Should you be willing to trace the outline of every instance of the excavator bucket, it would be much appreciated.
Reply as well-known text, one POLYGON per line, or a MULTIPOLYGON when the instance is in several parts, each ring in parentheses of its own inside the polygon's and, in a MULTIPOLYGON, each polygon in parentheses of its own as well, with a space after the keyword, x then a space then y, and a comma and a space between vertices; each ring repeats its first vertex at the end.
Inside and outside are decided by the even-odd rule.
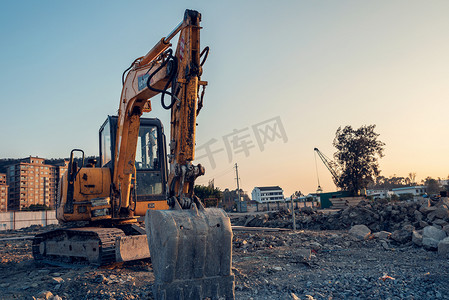
POLYGON ((146 230, 155 279, 153 290, 153 297, 158 300, 179 299, 234 299, 234 276, 231 271, 232 257, 232 231, 230 221, 222 209, 214 208, 202 208, 198 209, 193 204, 193 208, 184 210, 148 210, 145 217, 146 230))

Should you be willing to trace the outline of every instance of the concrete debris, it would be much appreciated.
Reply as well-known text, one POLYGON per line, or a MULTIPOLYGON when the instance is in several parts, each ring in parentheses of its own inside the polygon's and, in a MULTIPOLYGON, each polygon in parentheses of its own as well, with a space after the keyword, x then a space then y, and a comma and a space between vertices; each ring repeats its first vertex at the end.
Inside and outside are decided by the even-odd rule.
POLYGON ((291 292, 291 294, 292 300, 300 300, 300 299, 295 293, 291 292))
POLYGON ((397 243, 402 244, 406 243, 412 240, 412 233, 414 230, 414 228, 407 225, 408 226, 404 226, 404 228, 397 230, 396 230, 392 233, 391 238, 393 240, 397 243))
POLYGON ((37 298, 45 299, 47 300, 53 298, 53 294, 49 291, 44 291, 40 292, 37 296, 37 298))
POLYGON ((322 246, 319 242, 313 241, 309 243, 309 245, 311 248, 312 249, 316 251, 320 250, 322 247, 322 246))
MULTIPOLYGON (((375 231, 368 239, 358 240, 348 232, 353 225, 365 224, 352 224, 349 228, 341 230, 306 230, 269 232, 261 231, 236 231, 233 236, 233 274, 235 275, 236 299, 318 299, 445 299, 449 294, 447 284, 447 258, 414 246, 411 241, 401 245, 391 238, 392 233, 388 230, 375 231), (384 273, 397 279, 378 280, 384 273)), ((0 281, 1 299, 84 299, 102 300, 107 299, 154 299, 152 292, 154 277, 151 260, 128 262, 104 268, 82 266, 72 269, 54 266, 37 266, 32 262, 30 241, 17 240, 13 242, 0 242, 0 249, 10 249, 2 255, 8 262, 0 263, 0 272, 4 278, 0 281), (53 297, 39 295, 40 291, 50 291, 53 297), (60 277, 65 281, 60 284, 55 284, 52 279, 60 277), (13 243, 11 247, 5 245, 13 243)), ((414 227, 415 219, 411 217, 392 232, 399 230, 407 232, 414 227)), ((363 210, 350 210, 356 218, 363 216, 363 210)), ((410 235, 422 234, 423 230, 414 228, 410 235)), ((394 214, 406 214, 399 206, 394 214)), ((307 217, 315 218, 317 211, 312 211, 307 217)), ((266 223, 278 221, 268 218, 266 223)), ((442 252, 445 244, 440 241, 442 252)), ((339 222, 335 217, 335 225, 339 222)), ((380 214, 377 210, 374 214, 380 214)))
POLYGON ((297 250, 297 253, 298 257, 299 257, 306 261, 311 259, 311 250, 309 249, 301 248, 297 250))
POLYGON ((364 240, 368 238, 371 233, 371 231, 367 226, 363 225, 354 225, 349 231, 350 234, 356 238, 360 240, 364 240))
POLYGON ((445 231, 448 236, 449 236, 449 225, 446 225, 442 227, 442 230, 445 231))
POLYGON ((420 247, 422 246, 422 242, 423 238, 422 235, 422 231, 413 231, 412 234, 412 240, 413 244, 417 245, 416 246, 420 247))
POLYGON ((446 237, 438 243, 438 255, 449 258, 449 237, 446 237))
POLYGON ((438 248, 438 243, 445 238, 447 237, 446 232, 433 226, 426 226, 423 231, 423 238, 422 242, 425 249, 432 250, 437 250, 438 248))
POLYGON ((372 235, 373 237, 378 239, 381 240, 386 240, 390 238, 391 234, 390 232, 385 231, 381 231, 379 232, 373 233, 372 235))
MULTIPOLYGON (((360 241, 370 238, 389 242, 381 245, 390 248, 402 245, 413 245, 434 251, 438 249, 438 243, 447 236, 449 236, 449 199, 441 198, 439 202, 433 203, 425 200, 420 202, 387 202, 386 200, 362 201, 357 206, 351 206, 335 212, 319 210, 315 208, 308 207, 297 210, 295 216, 297 229, 302 230, 306 229, 315 230, 349 230, 350 234, 360 241)), ((231 220, 234 225, 292 229, 292 220, 290 211, 284 210, 282 211, 242 216, 231 220)))
POLYGON ((64 281, 65 280, 60 277, 53 277, 52 279, 53 283, 58 284, 60 284, 64 282, 64 281))
POLYGON ((386 250, 390 250, 391 248, 387 241, 383 240, 381 240, 381 244, 384 249, 386 250))
MULTIPOLYGON (((366 201, 336 212, 323 211, 310 208, 297 210, 296 217, 298 230, 294 232, 290 230, 267 232, 263 230, 237 230, 233 236, 233 270, 236 280, 236 299, 415 299, 448 299, 449 289, 447 284, 449 249, 449 225, 444 213, 447 208, 446 204, 430 206, 426 203, 366 201), (363 225, 373 234, 363 235, 363 239, 357 239, 349 231, 358 225, 363 225), (422 248, 424 230, 427 238, 433 239, 433 253, 422 248), (387 275, 381 280, 382 275, 387 275)), ((123 263, 107 268, 85 267, 71 269, 53 266, 38 266, 33 263, 31 253, 31 241, 27 240, 0 241, 1 257, 0 270, 3 277, 0 283, 1 299, 144 299, 153 299, 152 288, 154 277, 150 260, 123 263), (42 291, 52 292, 52 296, 38 294, 42 291), (52 278, 62 278, 64 282, 58 283, 52 278)), ((287 211, 242 215, 231 220, 241 226, 251 224, 268 228, 279 228, 288 229, 292 227, 291 214, 287 211)), ((31 234, 24 230, 4 233, 3 237, 7 238, 20 235, 31 234)))

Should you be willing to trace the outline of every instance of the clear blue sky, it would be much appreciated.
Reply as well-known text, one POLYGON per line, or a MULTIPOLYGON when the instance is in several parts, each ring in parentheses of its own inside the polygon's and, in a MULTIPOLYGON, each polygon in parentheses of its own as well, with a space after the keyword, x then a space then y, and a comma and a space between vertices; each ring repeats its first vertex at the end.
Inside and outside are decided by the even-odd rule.
MULTIPOLYGON (((314 192, 317 185, 313 148, 317 147, 329 156, 333 153, 332 141, 338 126, 376 124, 380 139, 386 143, 385 157, 381 161, 382 176, 406 176, 410 172, 416 172, 419 179, 429 176, 446 178, 449 173, 449 140, 446 136, 446 115, 449 108, 449 1, 349 1, 336 1, 3 1, 0 13, 1 55, 0 60, 1 103, 0 134, 0 157, 22 158, 33 154, 42 157, 67 157, 72 148, 83 148, 89 156, 98 153, 98 129, 108 115, 116 114, 121 88, 121 74, 135 58, 145 54, 160 38, 168 34, 181 20, 186 8, 199 10, 203 16, 202 45, 212 47, 202 79, 209 81, 205 97, 205 106, 198 119, 197 146, 213 141, 215 165, 206 156, 199 160, 206 166, 206 176, 197 182, 204 183, 213 178, 220 188, 235 187, 232 165, 238 163, 243 188, 250 192, 254 186, 280 185, 289 196, 293 191, 314 192), (261 143, 255 138, 255 124, 268 134, 271 129, 259 124, 275 118, 278 136, 261 143), (233 148, 232 137, 248 142, 249 148, 233 148), (280 124, 285 130, 280 134, 280 124)), ((328 191, 335 189, 328 173, 320 163, 318 169, 322 187, 328 191)), ((160 117, 166 125, 169 115, 159 107, 159 97, 153 100, 154 111, 146 116, 160 117)))

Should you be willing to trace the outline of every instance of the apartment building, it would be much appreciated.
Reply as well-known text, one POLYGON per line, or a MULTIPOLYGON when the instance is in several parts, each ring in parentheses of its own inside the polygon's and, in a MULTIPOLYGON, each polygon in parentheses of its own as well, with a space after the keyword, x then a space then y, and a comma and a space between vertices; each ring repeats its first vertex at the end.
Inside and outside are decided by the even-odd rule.
POLYGON ((8 196, 8 187, 6 179, 6 174, 0 173, 0 212, 7 212, 8 196))
POLYGON ((62 175, 67 169, 67 161, 60 165, 45 164, 45 159, 31 156, 23 159, 18 163, 7 167, 7 180, 9 187, 8 210, 21 210, 32 205, 41 204, 53 208, 56 200, 58 183, 62 175))

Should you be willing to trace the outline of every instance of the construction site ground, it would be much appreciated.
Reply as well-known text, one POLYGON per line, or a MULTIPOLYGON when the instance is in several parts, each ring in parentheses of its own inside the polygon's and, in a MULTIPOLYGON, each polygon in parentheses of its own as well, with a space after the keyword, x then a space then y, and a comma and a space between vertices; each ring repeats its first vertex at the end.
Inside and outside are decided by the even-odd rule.
MULTIPOLYGON (((236 299, 449 299, 449 259, 440 257, 437 253, 409 244, 398 247, 387 247, 376 239, 359 240, 349 235, 348 230, 302 230, 292 231, 288 230, 267 232, 256 229, 234 231, 233 248, 233 269, 235 276, 235 291, 236 299)), ((154 277, 150 260, 124 263, 105 268, 99 268, 86 266, 64 267, 35 265, 32 258, 30 237, 47 228, 32 227, 25 229, 0 233, 0 299, 98 299, 152 299, 152 287, 154 277)))

